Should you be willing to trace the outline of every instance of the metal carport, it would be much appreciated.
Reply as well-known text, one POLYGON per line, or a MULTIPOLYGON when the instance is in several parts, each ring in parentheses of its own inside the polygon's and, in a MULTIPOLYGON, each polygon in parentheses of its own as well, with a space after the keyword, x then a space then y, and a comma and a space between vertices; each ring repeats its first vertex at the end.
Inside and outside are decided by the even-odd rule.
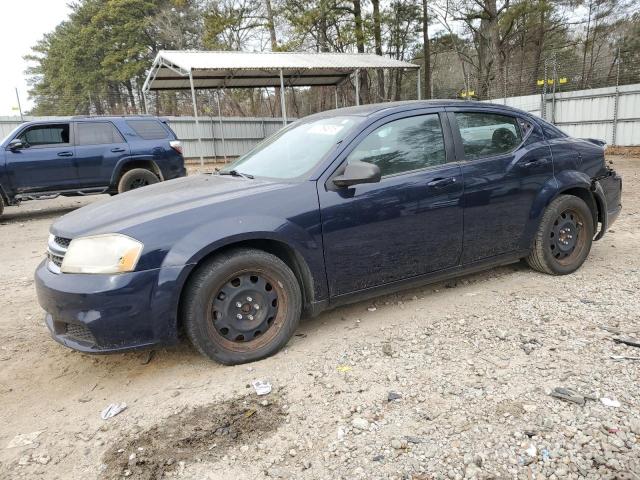
MULTIPOLYGON (((335 86, 337 107, 337 87, 351 76, 355 75, 355 90, 356 104, 359 104, 359 69, 403 69, 418 70, 417 81, 417 94, 420 99, 420 66, 410 63, 372 54, 328 53, 206 51, 163 51, 158 52, 143 86, 144 97, 150 91, 175 90, 190 90, 191 94, 196 125, 199 125, 195 91, 201 89, 280 87, 282 92, 280 96, 283 124, 287 122, 285 92, 285 87, 308 86, 335 86)), ((218 116, 220 116, 220 107, 218 101, 218 116)))

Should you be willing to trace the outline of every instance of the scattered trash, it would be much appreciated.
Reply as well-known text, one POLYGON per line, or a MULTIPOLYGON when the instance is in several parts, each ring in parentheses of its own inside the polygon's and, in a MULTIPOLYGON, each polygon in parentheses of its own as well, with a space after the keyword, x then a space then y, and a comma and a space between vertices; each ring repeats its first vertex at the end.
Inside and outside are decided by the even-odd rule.
POLYGON ((351 423, 353 428, 364 431, 365 430, 369 430, 369 423, 366 419, 359 417, 357 417, 353 419, 351 423))
POLYGON ((537 455, 537 449, 535 445, 533 444, 531 444, 526 450, 527 455, 533 458, 535 458, 537 455))
POLYGON ((244 412, 244 416, 245 418, 249 418, 250 417, 256 413, 256 410, 254 409, 250 409, 244 412))
POLYGON ((337 371, 340 373, 345 373, 352 370, 352 367, 351 367, 347 365, 340 365, 337 367, 337 371))
POLYGON ((387 398, 388 402, 393 402, 391 401, 397 400, 402 398, 402 396, 401 394, 396 392, 390 391, 387 398))
POLYGON ((266 395, 270 393, 272 389, 272 387, 270 383, 266 381, 260 380, 255 380, 251 383, 257 395, 260 396, 266 395))
POLYGON ((384 343, 382 346, 382 353, 388 356, 392 356, 393 354, 393 349, 390 343, 384 343))
POLYGON ((127 404, 123 402, 119 404, 113 403, 107 406, 101 413, 101 417, 104 421, 117 415, 123 411, 127 408, 127 404))
POLYGON ((551 391, 550 396, 565 401, 581 405, 585 405, 586 401, 584 396, 577 393, 572 390, 562 387, 556 387, 551 391))
POLYGON ((621 406, 620 402, 616 400, 610 399, 606 397, 604 397, 599 400, 603 403, 602 404, 608 407, 612 407, 616 408, 621 406))
POLYGON ((419 438, 420 437, 409 436, 405 436, 404 439, 409 443, 414 444, 418 444, 423 443, 423 439, 419 438))
POLYGON ((624 336, 616 336, 618 337, 613 337, 613 341, 617 343, 622 343, 631 346, 640 348, 640 339, 632 338, 634 337, 624 336))
POLYGON ((545 462, 550 460, 550 454, 548 449, 544 448, 541 453, 542 455, 542 460, 545 461, 545 462))
POLYGON ((610 333, 617 335, 621 334, 622 332, 619 328, 611 326, 605 325, 599 325, 599 328, 610 333))
POLYGON ((378 309, 374 306, 371 306, 366 309, 370 312, 373 312, 377 310, 378 309))
POLYGON ((636 361, 640 361, 640 356, 637 357, 633 356, 613 355, 609 357, 617 361, 626 360, 636 361))
POLYGON ((9 443, 6 447, 8 449, 19 447, 34 446, 31 448, 35 448, 34 442, 37 438, 43 431, 35 431, 33 432, 16 435, 9 443))
POLYGON ((141 363, 142 365, 146 365, 150 363, 153 358, 155 354, 155 350, 150 350, 146 352, 141 363))

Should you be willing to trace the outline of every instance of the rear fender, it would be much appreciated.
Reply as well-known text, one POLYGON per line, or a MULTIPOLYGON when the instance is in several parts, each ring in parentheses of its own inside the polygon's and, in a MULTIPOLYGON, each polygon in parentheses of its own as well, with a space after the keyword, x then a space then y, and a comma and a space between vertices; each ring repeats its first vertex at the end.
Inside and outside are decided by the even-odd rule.
POLYGON ((130 169, 129 167, 133 164, 133 168, 137 168, 135 164, 139 162, 140 164, 140 168, 151 168, 162 182, 164 179, 161 170, 151 155, 139 155, 137 156, 125 157, 119 160, 112 173, 110 185, 114 187, 116 186, 123 172, 124 171, 130 169))
POLYGON ((522 247, 525 249, 530 249, 535 235, 538 229, 544 213, 549 204, 560 195, 569 191, 579 191, 581 195, 586 199, 593 213, 594 225, 597 227, 598 220, 602 221, 601 215, 604 197, 601 186, 598 192, 594 191, 593 185, 595 184, 589 176, 582 172, 573 170, 569 170, 558 173, 554 178, 549 179, 541 189, 538 194, 532 205, 529 218, 522 239, 522 247))

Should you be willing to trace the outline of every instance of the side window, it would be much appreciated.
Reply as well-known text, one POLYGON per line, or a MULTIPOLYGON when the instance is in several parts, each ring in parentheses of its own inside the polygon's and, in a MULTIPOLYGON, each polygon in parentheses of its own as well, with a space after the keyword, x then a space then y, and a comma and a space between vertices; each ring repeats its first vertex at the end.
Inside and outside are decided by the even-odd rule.
POLYGON ((77 145, 96 145, 118 143, 125 142, 122 136, 110 122, 76 122, 76 131, 77 135, 76 142, 77 145))
POLYGON ((539 121, 542 128, 544 135, 547 140, 550 140, 558 138, 563 138, 567 136, 564 133, 556 127, 551 124, 544 121, 539 121))
POLYGON ((461 135, 466 160, 470 160, 498 155, 512 151, 522 142, 522 133, 517 118, 506 115, 480 112, 456 112, 455 115, 461 135))
POLYGON ((127 120, 127 124, 135 131, 137 135, 146 140, 163 139, 168 137, 168 133, 158 121, 154 120, 127 120))
POLYGON ((33 147, 63 145, 69 143, 69 124, 49 124, 45 125, 38 125, 30 127, 20 134, 18 138, 28 145, 33 147))
POLYGON ((438 114, 429 114, 392 121, 378 128, 367 136, 349 155, 347 159, 348 162, 359 161, 375 164, 379 167, 383 176, 387 176, 442 164, 446 162, 444 139, 438 114))

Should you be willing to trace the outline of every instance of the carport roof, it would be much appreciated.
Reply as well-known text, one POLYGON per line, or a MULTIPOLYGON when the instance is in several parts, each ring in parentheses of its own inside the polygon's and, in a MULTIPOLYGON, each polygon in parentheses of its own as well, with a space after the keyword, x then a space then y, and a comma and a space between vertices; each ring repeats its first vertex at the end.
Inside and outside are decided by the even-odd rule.
POLYGON ((193 77, 194 89, 239 88, 272 87, 280 86, 280 70, 284 79, 285 86, 319 86, 338 85, 358 69, 388 68, 393 69, 418 69, 419 65, 372 54, 279 52, 194 51, 162 51, 157 54, 144 86, 144 90, 190 90, 189 72, 193 77))

